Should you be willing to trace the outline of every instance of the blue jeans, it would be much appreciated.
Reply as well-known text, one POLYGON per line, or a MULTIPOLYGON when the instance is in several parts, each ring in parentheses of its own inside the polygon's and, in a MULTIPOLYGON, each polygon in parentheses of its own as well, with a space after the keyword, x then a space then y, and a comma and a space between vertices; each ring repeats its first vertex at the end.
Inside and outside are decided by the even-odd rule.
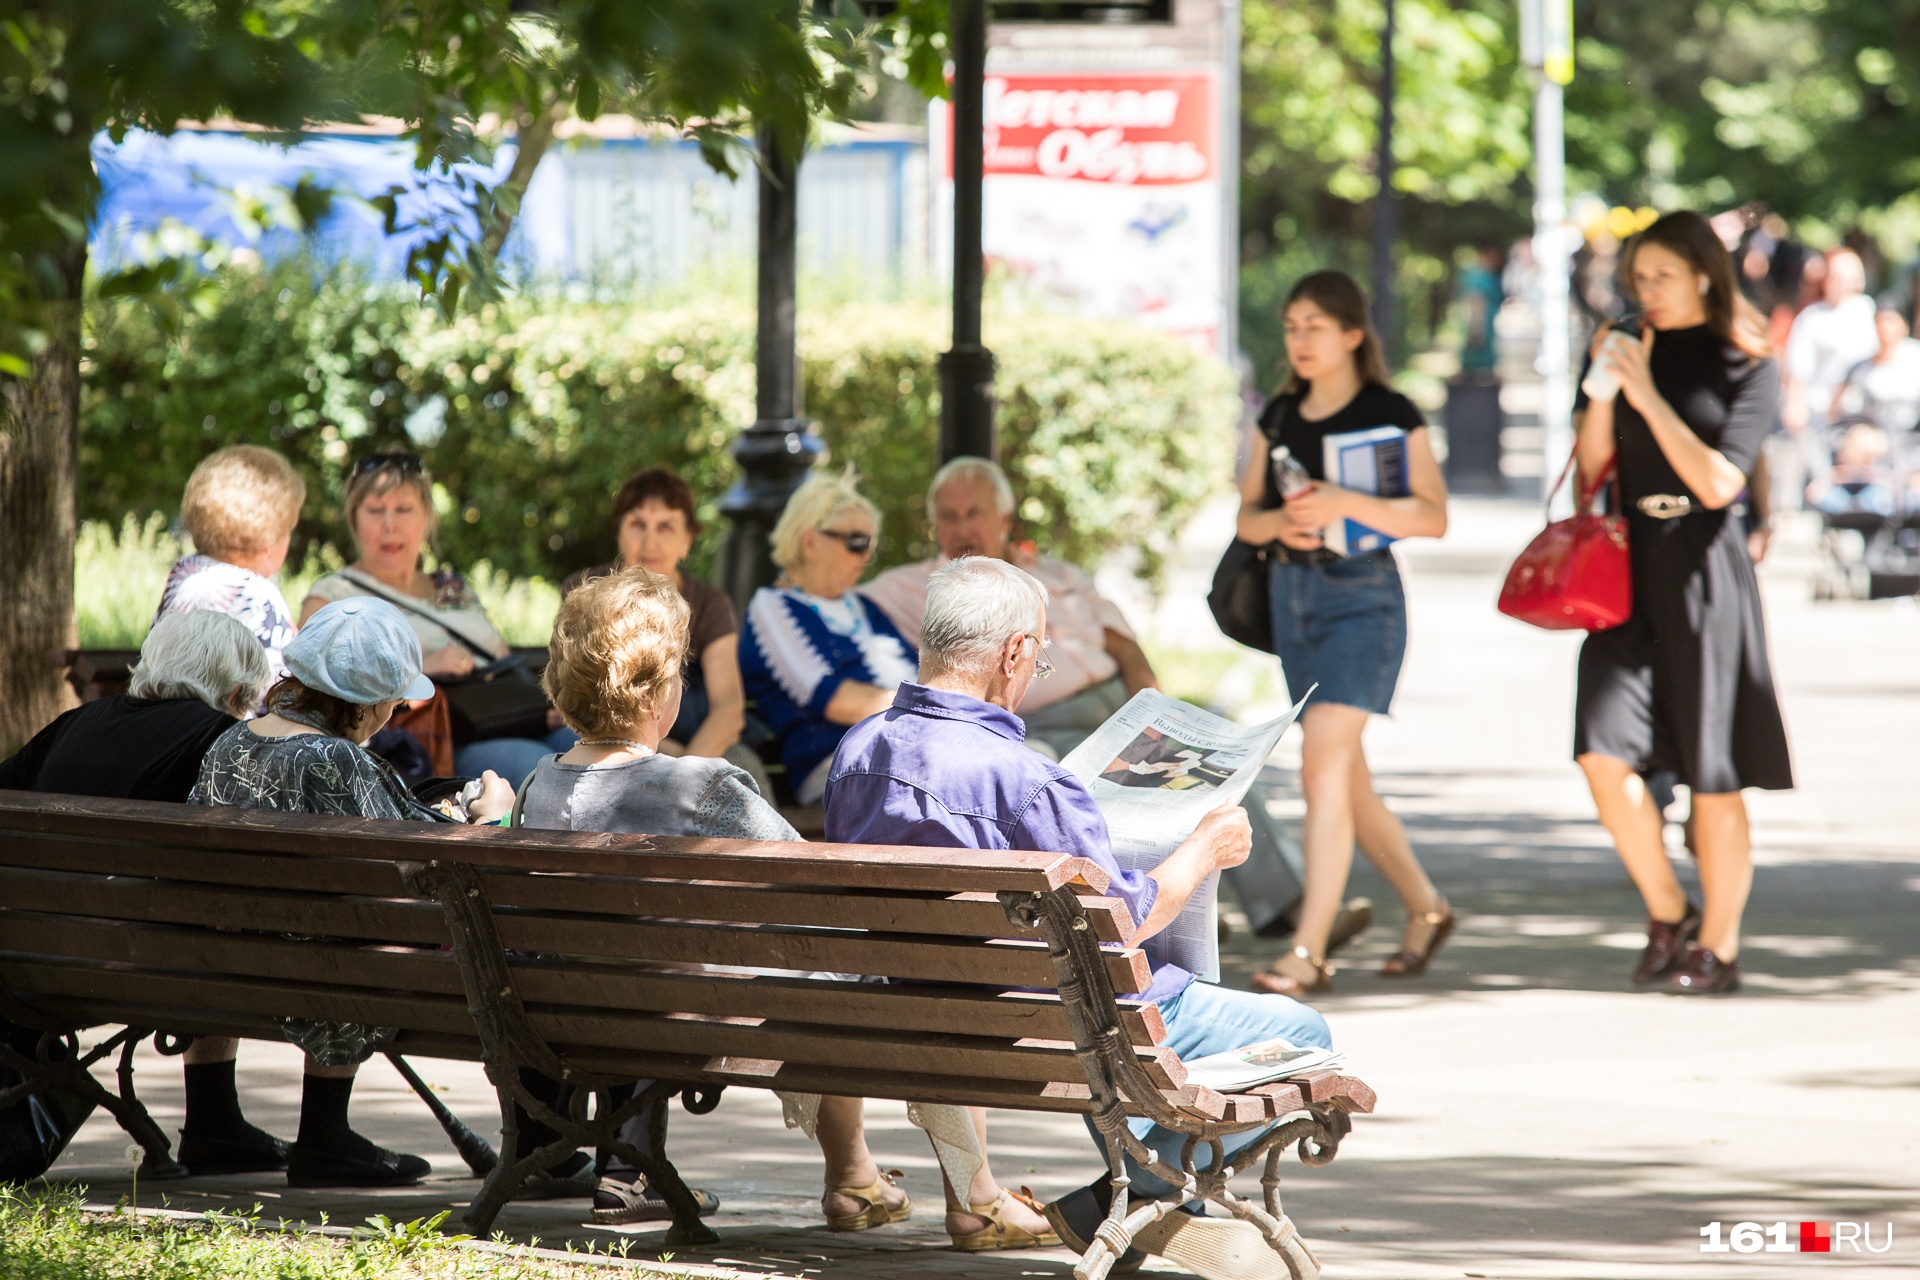
POLYGON ((1323 563, 1273 561, 1270 588, 1275 654, 1280 658, 1288 691, 1295 701, 1317 685, 1312 705, 1340 704, 1383 715, 1388 712, 1404 656, 1407 636, 1406 604, 1401 580, 1391 552, 1381 552, 1323 563))
MULTIPOLYGON (((1298 1045, 1331 1048, 1331 1035, 1324 1017, 1310 1007, 1284 996, 1231 989, 1196 980, 1177 996, 1159 1005, 1168 1033, 1166 1043, 1186 1061, 1243 1047, 1280 1036, 1298 1045)), ((1141 1118, 1127 1121, 1132 1134, 1169 1166, 1178 1169, 1187 1135, 1141 1118)), ((1175 1190, 1174 1185, 1140 1168, 1130 1153, 1126 1158, 1131 1194, 1148 1199, 1164 1198, 1175 1190)), ((1266 1130, 1255 1129, 1223 1139, 1223 1149, 1229 1156, 1259 1139, 1266 1130)), ((1207 1168, 1211 1150, 1203 1144, 1195 1150, 1196 1168, 1207 1168)), ((1104 1158, 1105 1144, 1090 1116, 1085 1120, 1104 1158)))
POLYGON ((563 726, 546 735, 544 739, 502 738, 475 741, 456 748, 454 766, 456 776, 477 777, 490 768, 516 789, 545 756, 570 750, 578 738, 571 730, 563 726))

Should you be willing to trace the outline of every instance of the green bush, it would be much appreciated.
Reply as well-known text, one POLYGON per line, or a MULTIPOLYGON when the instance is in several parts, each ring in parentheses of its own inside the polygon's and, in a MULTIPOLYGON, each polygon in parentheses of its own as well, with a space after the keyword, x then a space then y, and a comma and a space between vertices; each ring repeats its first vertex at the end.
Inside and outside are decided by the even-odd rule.
MULTIPOLYGON (((728 444, 753 415, 753 316, 748 306, 722 301, 666 309, 525 299, 445 323, 405 294, 293 262, 260 272, 231 272, 201 309, 169 314, 132 300, 97 301, 88 308, 82 416, 82 517, 118 525, 126 516, 173 515, 190 468, 215 447, 244 440, 279 448, 295 460, 310 489, 294 561, 324 543, 346 552, 339 501, 350 460, 373 449, 415 443, 437 475, 443 554, 462 567, 486 560, 504 575, 552 579, 612 555, 611 495, 625 477, 648 463, 672 464, 694 485, 709 529, 694 553, 696 571, 708 564, 719 526, 716 504, 734 475, 728 444)), ((1228 481, 1236 406, 1229 372, 1173 339, 1124 325, 1030 314, 989 316, 988 339, 999 354, 1000 436, 1027 532, 1053 552, 1088 565, 1119 547, 1139 547, 1147 571, 1199 501, 1228 481)), ((937 357, 948 341, 944 314, 932 305, 839 304, 802 311, 803 395, 836 464, 855 463, 887 518, 878 560, 883 567, 927 553, 921 498, 936 461, 939 408, 937 357)))

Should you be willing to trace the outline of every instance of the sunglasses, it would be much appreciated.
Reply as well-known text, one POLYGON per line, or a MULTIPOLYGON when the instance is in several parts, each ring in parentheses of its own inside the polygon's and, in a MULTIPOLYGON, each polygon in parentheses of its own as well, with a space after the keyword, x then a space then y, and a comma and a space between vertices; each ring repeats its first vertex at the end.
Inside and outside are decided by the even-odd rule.
POLYGON ((403 475, 418 475, 424 472, 424 461, 419 455, 405 451, 368 454, 359 459, 352 472, 354 478, 384 469, 395 469, 403 475))
POLYGON ((821 535, 841 542, 850 554, 866 555, 874 546, 874 536, 865 532, 822 529, 817 531, 821 535))

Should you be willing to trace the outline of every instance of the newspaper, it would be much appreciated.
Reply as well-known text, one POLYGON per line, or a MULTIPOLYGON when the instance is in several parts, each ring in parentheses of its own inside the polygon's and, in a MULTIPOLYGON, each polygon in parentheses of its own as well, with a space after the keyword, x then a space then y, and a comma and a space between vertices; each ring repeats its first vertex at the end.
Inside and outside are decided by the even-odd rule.
POLYGON ((1221 1092, 1235 1092, 1316 1070, 1337 1068, 1345 1065, 1346 1055, 1329 1049, 1297 1046, 1285 1039, 1276 1037, 1245 1047, 1199 1058, 1187 1063, 1188 1083, 1205 1086, 1221 1092))
MULTIPOLYGON (((1152 690, 1142 690, 1060 763, 1084 782, 1107 820, 1113 855, 1125 871, 1151 871, 1190 835, 1207 811, 1242 801, 1276 743, 1301 712, 1305 698, 1276 720, 1246 727, 1152 690)), ((1167 929, 1143 945, 1153 965, 1175 964, 1209 981, 1219 981, 1217 902, 1218 874, 1210 875, 1167 929)))

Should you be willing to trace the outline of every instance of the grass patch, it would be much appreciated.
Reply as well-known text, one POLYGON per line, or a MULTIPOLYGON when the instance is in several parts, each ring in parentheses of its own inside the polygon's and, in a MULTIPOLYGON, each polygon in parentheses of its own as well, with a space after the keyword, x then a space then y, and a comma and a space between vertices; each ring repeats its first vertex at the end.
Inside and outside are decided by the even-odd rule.
MULTIPOLYGON (((80 648, 137 649, 146 636, 172 565, 190 546, 171 532, 164 515, 157 513, 142 522, 129 515, 117 529, 105 521, 85 522, 76 541, 75 610, 80 648)), ((471 566, 467 577, 499 631, 512 645, 546 644, 561 600, 557 586, 539 577, 514 578, 483 560, 471 566)), ((312 581, 340 567, 340 557, 329 546, 310 553, 304 565, 285 567, 276 580, 290 607, 297 612, 312 581)))
POLYGON ((1234 717, 1248 706, 1266 706, 1285 701, 1278 663, 1272 657, 1240 649, 1187 649, 1161 645, 1148 640, 1142 644, 1164 691, 1169 695, 1234 717))
POLYGON ((0 1184, 0 1277, 10 1280, 585 1280, 604 1280, 610 1274, 664 1280, 687 1274, 670 1265, 645 1265, 616 1271, 558 1260, 461 1246, 466 1237, 443 1235, 444 1213, 435 1219, 396 1224, 378 1216, 346 1238, 279 1230, 255 1217, 215 1213, 188 1220, 85 1211, 80 1192, 55 1188, 35 1194, 0 1184))

